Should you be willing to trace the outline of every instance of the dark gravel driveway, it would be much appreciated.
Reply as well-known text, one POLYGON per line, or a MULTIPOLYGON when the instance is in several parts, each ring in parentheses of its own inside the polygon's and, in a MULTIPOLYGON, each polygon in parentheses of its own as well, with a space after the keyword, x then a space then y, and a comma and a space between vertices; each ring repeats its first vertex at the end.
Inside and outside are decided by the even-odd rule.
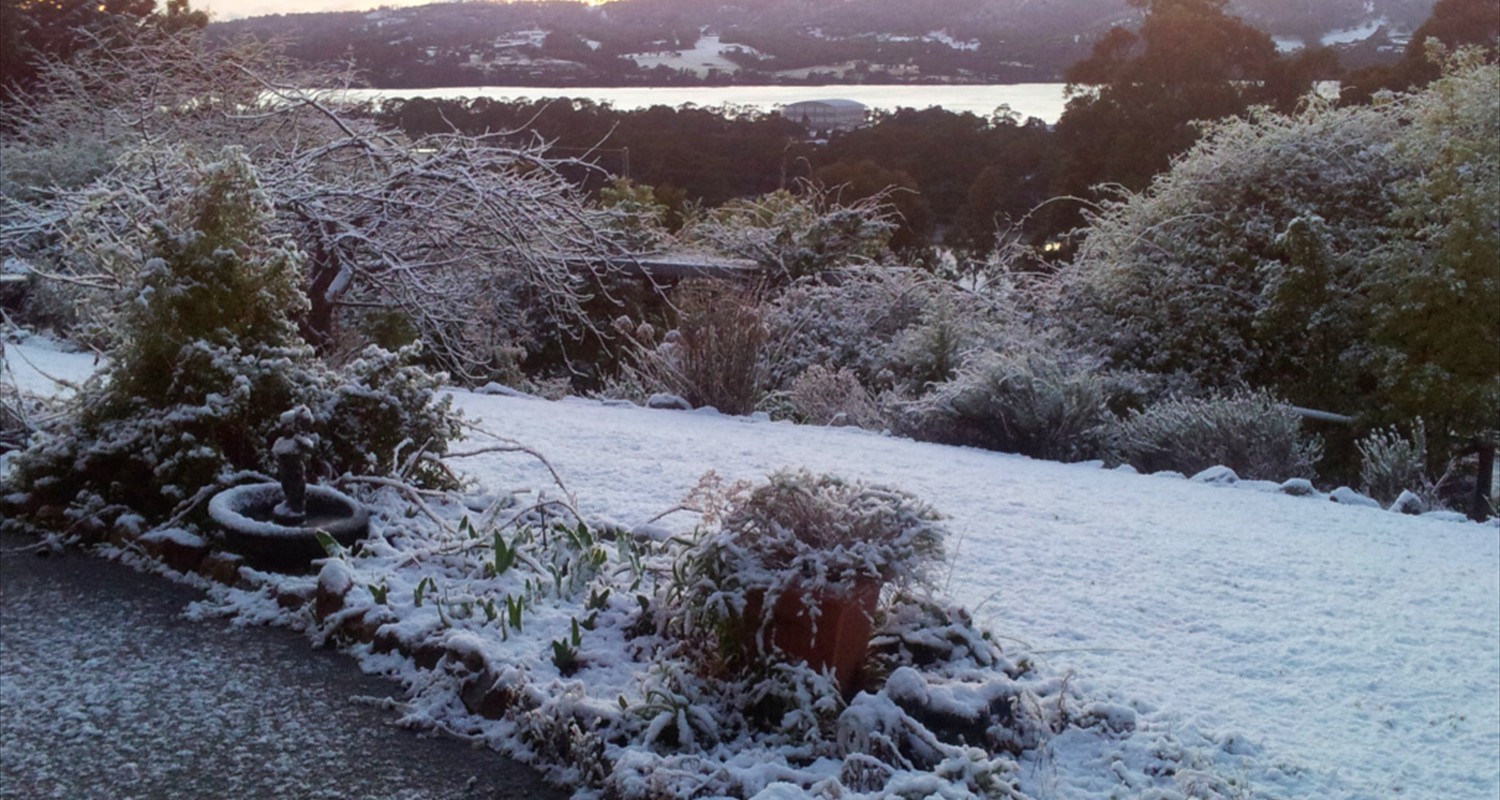
MULTIPOLYGON (((0 554, 0 798, 399 798, 406 800, 465 798, 560 800, 568 795, 542 783, 535 772, 494 752, 449 739, 422 737, 392 725, 392 712, 350 700, 351 696, 393 696, 399 686, 361 673, 348 656, 313 649, 300 635, 280 629, 235 627, 221 621, 191 622, 180 614, 199 592, 81 553, 43 559, 27 552, 0 554)), ((7 552, 28 544, 27 540, 5 535, 0 544, 7 552)))

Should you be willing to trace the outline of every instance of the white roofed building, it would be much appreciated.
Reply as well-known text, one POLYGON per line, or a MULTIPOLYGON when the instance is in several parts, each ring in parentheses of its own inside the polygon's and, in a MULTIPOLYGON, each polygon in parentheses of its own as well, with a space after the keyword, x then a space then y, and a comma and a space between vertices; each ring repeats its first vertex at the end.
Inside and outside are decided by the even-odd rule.
POLYGON ((851 130, 862 126, 866 123, 867 107, 863 104, 856 101, 844 99, 802 101, 781 106, 779 112, 786 118, 799 123, 812 131, 851 130))

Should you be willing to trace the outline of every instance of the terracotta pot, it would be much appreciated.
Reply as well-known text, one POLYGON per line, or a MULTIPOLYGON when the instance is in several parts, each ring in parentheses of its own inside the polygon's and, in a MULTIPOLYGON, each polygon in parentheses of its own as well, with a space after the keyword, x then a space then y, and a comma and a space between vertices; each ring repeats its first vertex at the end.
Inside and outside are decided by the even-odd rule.
MULTIPOLYGON (((883 581, 877 578, 862 577, 847 585, 829 587, 809 594, 795 583, 780 594, 761 641, 792 661, 804 660, 814 669, 832 671, 845 697, 857 691, 859 672, 864 662, 873 627, 873 620, 883 581)), ((748 593, 745 619, 753 624, 762 619, 766 590, 755 590, 748 593)), ((759 649, 760 643, 752 642, 752 649, 759 649)))

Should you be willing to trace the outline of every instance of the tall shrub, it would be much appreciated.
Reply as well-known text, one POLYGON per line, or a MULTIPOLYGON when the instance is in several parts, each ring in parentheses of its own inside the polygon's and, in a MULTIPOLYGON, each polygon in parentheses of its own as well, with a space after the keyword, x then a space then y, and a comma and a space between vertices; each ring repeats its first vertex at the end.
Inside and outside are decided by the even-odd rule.
POLYGON ((1437 458, 1458 440, 1493 428, 1500 417, 1500 143, 1500 67, 1470 53, 1449 59, 1444 77, 1416 94, 1392 97, 1372 107, 1341 108, 1315 103, 1296 115, 1261 113, 1219 125, 1141 194, 1124 194, 1095 213, 1077 259, 1062 273, 1060 318, 1078 347, 1104 352, 1114 366, 1155 373, 1189 394, 1259 385, 1300 405, 1359 415, 1367 425, 1405 424, 1418 415, 1428 420, 1437 458))

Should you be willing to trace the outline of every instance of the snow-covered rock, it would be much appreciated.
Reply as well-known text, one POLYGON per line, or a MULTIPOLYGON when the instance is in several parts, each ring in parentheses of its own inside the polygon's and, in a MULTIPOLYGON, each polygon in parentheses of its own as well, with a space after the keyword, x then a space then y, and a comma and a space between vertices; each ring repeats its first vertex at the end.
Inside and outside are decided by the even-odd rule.
POLYGON ((1221 465, 1217 465, 1203 470, 1192 476, 1190 480, 1194 482, 1218 486, 1232 486, 1239 482, 1239 477, 1232 468, 1221 465))
POLYGON ((1426 502, 1419 496, 1409 490, 1403 490, 1390 507, 1390 511, 1412 515, 1420 515, 1428 510, 1426 502))
POLYGON ((646 406, 651 409, 674 410, 692 410, 693 406, 685 399, 675 394, 663 393, 657 393, 650 396, 647 401, 646 406))
POLYGON ((1329 494, 1329 499, 1333 502, 1346 505, 1365 507, 1380 508, 1379 502, 1347 486, 1340 486, 1329 494))
POLYGON ((1299 497, 1305 497, 1314 495, 1316 491, 1310 480, 1303 478, 1295 478, 1284 481, 1280 486, 1280 491, 1288 495, 1299 497))

